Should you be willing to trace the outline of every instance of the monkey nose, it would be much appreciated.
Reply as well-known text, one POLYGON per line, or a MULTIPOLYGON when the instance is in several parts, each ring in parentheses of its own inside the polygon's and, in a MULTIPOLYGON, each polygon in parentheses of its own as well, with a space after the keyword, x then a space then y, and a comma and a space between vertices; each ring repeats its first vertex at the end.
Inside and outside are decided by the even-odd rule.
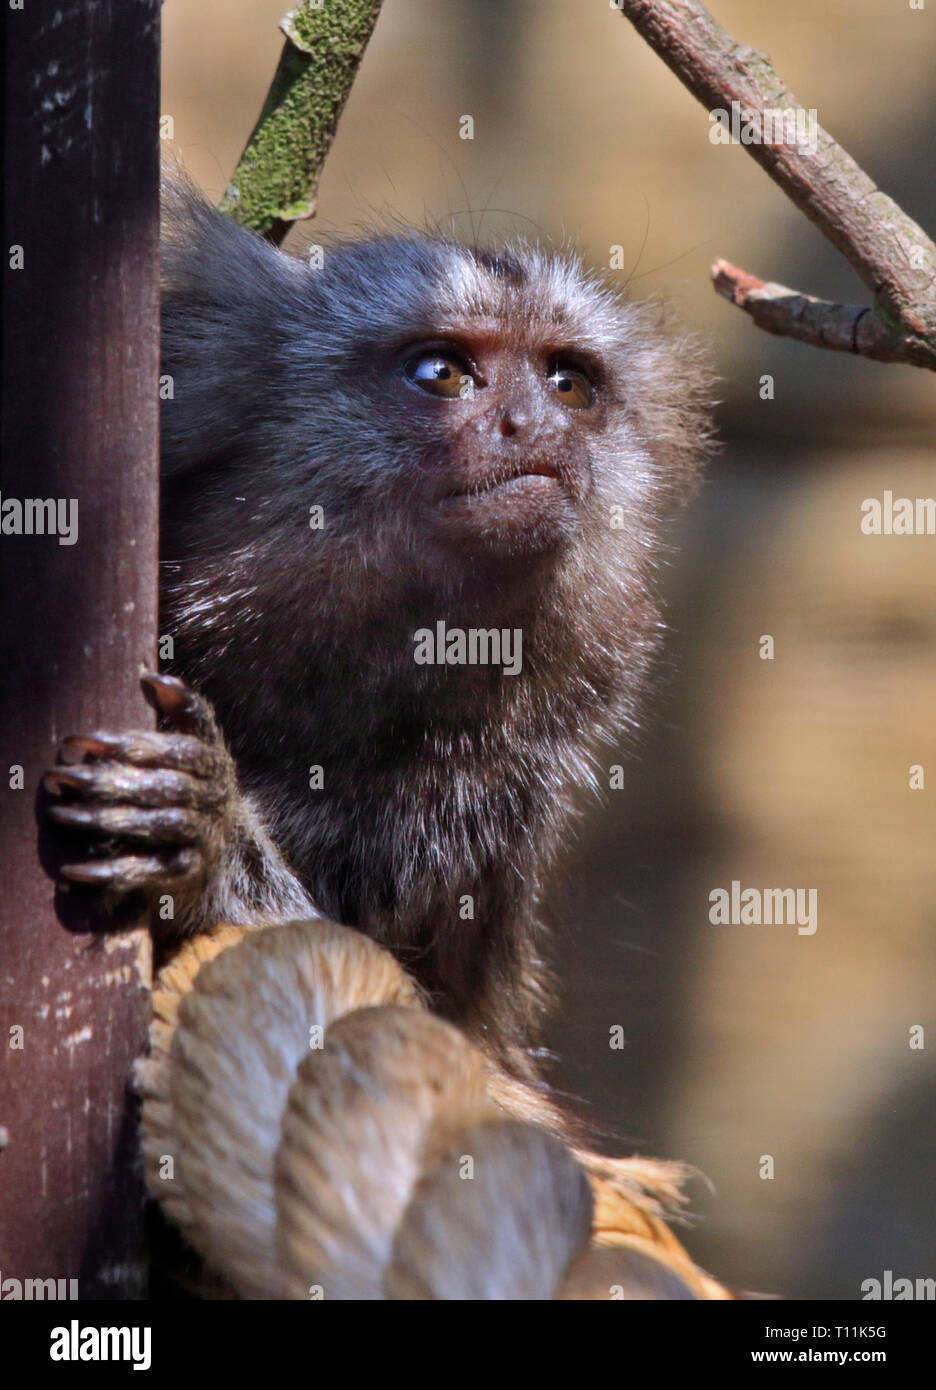
POLYGON ((505 410, 499 419, 497 428, 500 435, 506 438, 514 436, 517 432, 528 424, 528 420, 525 415, 517 411, 505 410))

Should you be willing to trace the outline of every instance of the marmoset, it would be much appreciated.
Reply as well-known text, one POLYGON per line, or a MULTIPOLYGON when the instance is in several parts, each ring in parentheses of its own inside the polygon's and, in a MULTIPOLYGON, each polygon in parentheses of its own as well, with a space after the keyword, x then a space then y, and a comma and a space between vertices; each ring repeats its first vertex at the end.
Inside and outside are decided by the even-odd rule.
POLYGON ((543 922, 551 874, 582 796, 603 781, 601 753, 633 729, 662 626, 653 590, 662 518, 692 492, 708 440, 708 370, 693 340, 670 336, 659 309, 625 301, 572 258, 521 243, 494 252, 415 232, 327 243, 320 263, 288 255, 229 221, 178 180, 165 195, 163 372, 173 392, 162 408, 161 632, 173 638, 168 674, 143 677, 162 731, 70 738, 48 780, 54 818, 76 837, 65 879, 98 887, 110 902, 139 889, 174 913, 153 913, 161 934, 190 935, 222 922, 257 925, 317 915, 357 928, 392 949, 440 1014, 464 1028, 512 1077, 529 1082, 550 987, 543 922))

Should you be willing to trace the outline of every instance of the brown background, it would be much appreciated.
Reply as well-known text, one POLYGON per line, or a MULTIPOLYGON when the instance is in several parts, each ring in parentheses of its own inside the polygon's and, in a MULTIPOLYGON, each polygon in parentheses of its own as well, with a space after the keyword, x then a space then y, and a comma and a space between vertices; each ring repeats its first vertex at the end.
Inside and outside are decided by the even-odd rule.
MULTIPOLYGON (((935 538, 862 537, 859 503, 889 487, 897 496, 934 496, 932 374, 837 356, 765 336, 710 291, 706 267, 719 254, 757 273, 829 298, 864 299, 858 279, 740 148, 711 145, 705 113, 603 0, 387 0, 327 166, 316 220, 293 239, 364 227, 386 215, 451 222, 464 237, 521 233, 577 244, 590 264, 607 267, 610 245, 624 246, 635 294, 666 294, 689 324, 710 335, 712 362, 723 379, 719 424, 725 446, 702 496, 678 528, 666 576, 672 632, 646 739, 628 762, 628 784, 584 824, 560 905, 564 1007, 553 1031, 561 1083, 585 1098, 592 1116, 634 1147, 695 1162, 712 1184, 695 1183, 690 1247, 733 1284, 795 1296, 854 1299, 868 1277, 936 1277, 933 1234, 934 1064, 936 689, 935 538), (708 893, 738 878, 745 886, 818 888, 819 931, 809 938, 788 927, 715 927, 708 923, 708 893), (909 791, 909 765, 925 765, 927 790, 909 791), (910 1051, 909 1028, 927 1025, 927 1049, 910 1051), (762 633, 775 636, 776 660, 757 658, 762 633), (775 377, 775 400, 758 399, 761 374, 775 377), (462 114, 475 117, 475 140, 457 138, 462 114), (629 1045, 610 1050, 609 1028, 621 1024, 629 1045), (758 1177, 764 1154, 774 1157, 774 1180, 758 1177)), ((795 94, 910 214, 936 232, 932 147, 936 4, 917 12, 902 0, 715 0, 716 17, 740 40, 767 51, 795 94)), ((174 117, 176 150, 210 195, 221 195, 257 113, 282 44, 276 27, 286 0, 165 0, 164 112, 174 117)))

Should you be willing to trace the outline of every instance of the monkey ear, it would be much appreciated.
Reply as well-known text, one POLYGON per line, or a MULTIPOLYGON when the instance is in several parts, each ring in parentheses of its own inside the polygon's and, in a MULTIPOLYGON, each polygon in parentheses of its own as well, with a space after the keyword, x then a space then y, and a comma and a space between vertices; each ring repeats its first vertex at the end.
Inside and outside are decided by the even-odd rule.
POLYGON ((210 225, 210 216, 214 211, 197 185, 176 157, 163 159, 160 183, 161 244, 165 271, 166 251, 191 243, 203 228, 210 225))
POLYGON ((705 461, 717 451, 712 415, 718 379, 710 364, 714 346, 700 335, 678 328, 672 309, 664 303, 653 300, 627 304, 627 315, 632 318, 633 341, 638 344, 627 367, 628 400, 652 459, 654 493, 664 511, 679 510, 697 494, 705 461))
POLYGON ((193 290, 216 295, 220 286, 229 289, 229 308, 236 304, 238 290, 242 291, 254 284, 254 277, 277 277, 290 269, 293 260, 262 238, 242 227, 220 212, 209 202, 185 170, 176 162, 164 162, 161 181, 161 250, 163 295, 193 290))
POLYGON ((244 419, 256 417, 275 368, 278 320, 289 313, 295 298, 295 261, 216 210, 179 165, 165 166, 161 188, 161 292, 162 356, 160 389, 162 473, 167 478, 194 471, 207 459, 221 461, 235 452, 244 419))

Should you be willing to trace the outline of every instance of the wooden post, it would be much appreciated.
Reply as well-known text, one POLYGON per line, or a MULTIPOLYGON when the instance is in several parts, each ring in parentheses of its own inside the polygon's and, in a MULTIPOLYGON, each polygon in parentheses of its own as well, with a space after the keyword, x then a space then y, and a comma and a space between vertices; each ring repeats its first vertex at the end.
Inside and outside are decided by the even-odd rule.
POLYGON ((3 466, 0 505, 0 1144, 0 1279, 77 1279, 81 1299, 141 1297, 145 1292, 142 1179, 131 1078, 133 1060, 145 1050, 149 1008, 149 940, 138 915, 111 931, 77 894, 56 893, 49 872, 62 853, 59 839, 38 829, 37 788, 61 738, 74 732, 151 726, 152 718, 138 690, 138 664, 153 660, 156 628, 157 529, 159 0, 76 0, 61 6, 26 2, 19 10, 4 5, 7 42, 3 302, 3 466), (15 534, 18 501, 49 498, 51 505, 20 509, 21 524, 46 534, 15 534))

